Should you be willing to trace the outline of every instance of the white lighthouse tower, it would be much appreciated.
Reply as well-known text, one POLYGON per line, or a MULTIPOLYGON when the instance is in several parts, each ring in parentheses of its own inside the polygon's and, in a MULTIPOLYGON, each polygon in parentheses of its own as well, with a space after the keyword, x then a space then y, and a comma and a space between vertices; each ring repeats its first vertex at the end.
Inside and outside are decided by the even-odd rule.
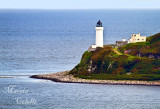
POLYGON ((97 23, 95 30, 96 30, 96 47, 103 47, 103 31, 104 29, 102 25, 102 22, 99 20, 97 23))
POLYGON ((102 22, 99 20, 97 23, 95 30, 96 30, 96 42, 95 40, 96 43, 90 47, 89 47, 88 51, 90 52, 91 51, 95 51, 97 47, 103 47, 103 31, 104 29, 102 25, 102 22))

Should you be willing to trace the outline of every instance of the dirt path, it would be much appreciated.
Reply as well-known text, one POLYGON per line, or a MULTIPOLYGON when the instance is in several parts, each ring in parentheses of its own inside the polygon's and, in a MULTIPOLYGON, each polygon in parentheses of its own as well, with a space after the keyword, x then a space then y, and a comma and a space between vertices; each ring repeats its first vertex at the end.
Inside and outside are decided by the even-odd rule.
POLYGON ((122 53, 121 53, 116 49, 118 48, 113 48, 113 51, 119 55, 122 55, 122 53))

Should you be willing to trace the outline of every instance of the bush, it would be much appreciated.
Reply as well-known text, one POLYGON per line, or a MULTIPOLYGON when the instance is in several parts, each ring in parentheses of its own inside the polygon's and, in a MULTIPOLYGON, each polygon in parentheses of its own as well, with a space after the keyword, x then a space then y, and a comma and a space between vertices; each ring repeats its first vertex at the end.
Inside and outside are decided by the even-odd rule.
POLYGON ((150 44, 154 43, 158 41, 160 41, 160 33, 156 34, 147 38, 147 42, 151 43, 150 44))
POLYGON ((125 74, 121 75, 117 74, 118 75, 108 74, 89 74, 87 75, 80 75, 77 77, 84 79, 89 79, 104 80, 133 80, 148 81, 155 81, 160 80, 160 75, 150 74, 133 74, 129 75, 125 74))

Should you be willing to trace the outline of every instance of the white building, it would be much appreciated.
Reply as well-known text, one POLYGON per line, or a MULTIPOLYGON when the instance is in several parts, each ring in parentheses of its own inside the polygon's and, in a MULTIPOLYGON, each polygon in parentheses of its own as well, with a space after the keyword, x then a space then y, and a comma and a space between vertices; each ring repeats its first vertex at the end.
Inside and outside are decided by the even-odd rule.
POLYGON ((132 34, 130 40, 129 38, 128 43, 132 43, 141 42, 146 42, 146 36, 140 36, 140 32, 139 34, 132 34))
POLYGON ((93 47, 91 48, 103 47, 103 31, 104 29, 102 25, 102 22, 99 20, 97 23, 95 30, 96 30, 96 44, 91 46, 93 47))

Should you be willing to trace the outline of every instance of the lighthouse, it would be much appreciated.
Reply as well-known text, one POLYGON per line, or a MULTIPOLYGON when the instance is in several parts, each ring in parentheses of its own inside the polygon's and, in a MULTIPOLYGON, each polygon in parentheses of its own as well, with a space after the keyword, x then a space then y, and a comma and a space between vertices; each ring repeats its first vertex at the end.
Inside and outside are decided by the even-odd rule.
POLYGON ((104 29, 102 25, 102 22, 99 20, 97 23, 95 28, 96 32, 96 39, 95 44, 94 44, 88 48, 88 52, 93 51, 95 51, 97 47, 103 47, 103 31, 104 29))
POLYGON ((104 29, 102 25, 102 22, 99 20, 96 25, 96 29, 95 27, 96 33, 96 47, 103 47, 103 31, 104 29))

